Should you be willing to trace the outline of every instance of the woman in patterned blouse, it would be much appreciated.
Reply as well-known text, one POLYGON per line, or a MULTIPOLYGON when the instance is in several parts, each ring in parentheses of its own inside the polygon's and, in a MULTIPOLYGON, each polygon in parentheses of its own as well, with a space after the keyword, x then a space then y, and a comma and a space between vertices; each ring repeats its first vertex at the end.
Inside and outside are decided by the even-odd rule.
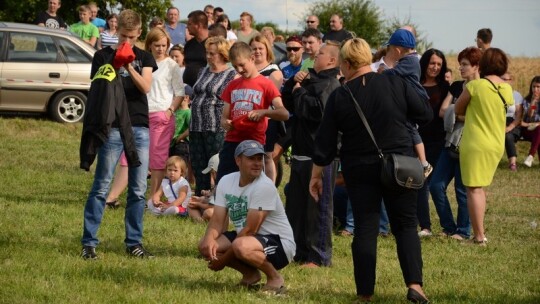
POLYGON ((205 43, 208 66, 202 69, 194 86, 193 91, 191 109, 192 113, 190 127, 190 141, 189 145, 191 162, 195 176, 196 184, 196 196, 201 195, 201 191, 211 189, 210 180, 209 175, 200 172, 207 167, 209 159, 221 150, 224 140, 225 130, 221 127, 220 122, 221 115, 224 104, 221 95, 223 91, 230 81, 234 79, 236 75, 236 71, 227 64, 229 57, 228 53, 230 46, 229 42, 221 37, 210 37, 205 43))

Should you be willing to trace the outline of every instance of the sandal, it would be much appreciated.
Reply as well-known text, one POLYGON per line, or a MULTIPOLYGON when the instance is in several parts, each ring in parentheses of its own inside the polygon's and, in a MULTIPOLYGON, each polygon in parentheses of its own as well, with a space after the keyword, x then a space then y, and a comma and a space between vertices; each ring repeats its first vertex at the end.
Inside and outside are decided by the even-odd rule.
POLYGON ((482 239, 484 240, 479 240, 473 239, 473 244, 480 246, 485 247, 487 246, 487 242, 488 242, 487 238, 482 239))
POLYGON ((463 242, 463 244, 470 245, 474 245, 483 247, 487 247, 488 240, 485 238, 482 240, 477 240, 477 239, 473 237, 473 238, 467 241, 463 242))
POLYGON ((251 283, 241 282, 237 284, 238 287, 248 289, 246 290, 256 291, 261 290, 262 285, 261 284, 258 280, 257 282, 251 283))
POLYGON ((260 292, 266 295, 275 296, 285 295, 287 293, 287 289, 285 286, 275 287, 265 285, 261 290, 260 292))

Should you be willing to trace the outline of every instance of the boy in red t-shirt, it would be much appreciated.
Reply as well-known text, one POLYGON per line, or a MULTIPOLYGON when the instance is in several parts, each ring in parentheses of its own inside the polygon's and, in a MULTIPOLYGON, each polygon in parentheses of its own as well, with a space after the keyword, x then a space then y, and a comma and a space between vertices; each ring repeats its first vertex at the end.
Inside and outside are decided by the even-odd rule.
MULTIPOLYGON (((216 183, 223 175, 238 171, 234 158, 234 152, 239 143, 247 139, 255 140, 265 145, 265 134, 268 123, 268 118, 281 121, 288 120, 289 114, 282 102, 280 93, 272 81, 259 74, 254 62, 251 48, 247 43, 237 42, 230 48, 229 55, 232 64, 241 77, 231 81, 220 96, 225 101, 221 119, 221 125, 227 131, 224 144, 220 154, 220 161, 217 174, 216 183)), ((269 159, 264 161, 273 161, 269 159)))

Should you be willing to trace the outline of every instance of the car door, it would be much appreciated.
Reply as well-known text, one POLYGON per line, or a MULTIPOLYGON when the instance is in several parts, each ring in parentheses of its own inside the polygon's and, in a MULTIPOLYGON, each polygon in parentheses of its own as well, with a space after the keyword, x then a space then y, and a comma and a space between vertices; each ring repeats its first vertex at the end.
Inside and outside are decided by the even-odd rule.
POLYGON ((4 56, 7 51, 6 49, 7 47, 4 42, 5 42, 4 37, 5 37, 5 33, 2 31, 0 31, 0 106, 2 102, 2 73, 4 61, 4 56))
POLYGON ((65 80, 68 72, 68 68, 59 55, 58 49, 52 37, 47 35, 20 31, 14 31, 9 33, 5 32, 5 40, 8 44, 7 55, 2 67, 0 81, 0 110, 30 111, 43 112, 47 110, 46 106, 48 101, 52 95, 65 80))

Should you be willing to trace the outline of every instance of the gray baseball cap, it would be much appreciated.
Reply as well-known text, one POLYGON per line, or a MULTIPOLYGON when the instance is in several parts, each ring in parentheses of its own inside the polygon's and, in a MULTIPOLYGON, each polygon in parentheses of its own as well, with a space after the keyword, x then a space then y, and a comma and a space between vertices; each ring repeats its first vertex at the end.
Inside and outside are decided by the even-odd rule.
POLYGON ((249 157, 258 154, 265 154, 264 149, 262 145, 258 141, 252 140, 244 140, 239 144, 235 150, 234 156, 237 157, 242 154, 249 157))

